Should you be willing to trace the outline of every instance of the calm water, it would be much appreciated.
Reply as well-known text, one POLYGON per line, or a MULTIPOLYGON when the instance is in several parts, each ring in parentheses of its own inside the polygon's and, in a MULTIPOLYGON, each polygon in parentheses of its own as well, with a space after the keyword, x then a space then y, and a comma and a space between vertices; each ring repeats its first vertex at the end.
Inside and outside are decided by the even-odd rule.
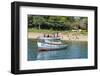
POLYGON ((74 41, 76 42, 69 41, 66 41, 66 44, 68 44, 68 47, 65 49, 60 50, 48 51, 40 51, 42 52, 38 51, 37 52, 37 47, 36 40, 28 39, 28 59, 29 61, 34 60, 48 60, 63 59, 74 59, 87 58, 88 56, 88 43, 86 42, 82 42, 76 41, 78 42, 74 41))

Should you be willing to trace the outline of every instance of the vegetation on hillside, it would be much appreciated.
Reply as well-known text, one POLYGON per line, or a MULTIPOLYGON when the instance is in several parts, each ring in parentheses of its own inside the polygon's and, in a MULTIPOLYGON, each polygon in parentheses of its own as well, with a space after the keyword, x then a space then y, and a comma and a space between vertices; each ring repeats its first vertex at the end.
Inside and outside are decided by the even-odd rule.
POLYGON ((29 30, 31 28, 40 29, 38 30, 44 29, 42 30, 46 30, 50 29, 48 30, 62 31, 76 30, 80 30, 79 29, 88 31, 87 27, 88 29, 88 18, 86 17, 70 16, 53 16, 39 15, 28 15, 28 26, 29 30))

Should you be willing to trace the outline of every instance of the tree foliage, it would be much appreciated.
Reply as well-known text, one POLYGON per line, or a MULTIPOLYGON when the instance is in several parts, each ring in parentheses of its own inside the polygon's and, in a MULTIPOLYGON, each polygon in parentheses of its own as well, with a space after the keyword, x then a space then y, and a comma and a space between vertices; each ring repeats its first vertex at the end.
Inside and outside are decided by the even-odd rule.
POLYGON ((45 16, 41 15, 28 15, 28 27, 30 28, 45 29, 59 30, 63 31, 61 30, 73 30, 82 29, 87 30, 88 22, 88 18, 86 17, 78 17, 74 16, 76 17, 72 16, 47 16, 43 15, 45 16))

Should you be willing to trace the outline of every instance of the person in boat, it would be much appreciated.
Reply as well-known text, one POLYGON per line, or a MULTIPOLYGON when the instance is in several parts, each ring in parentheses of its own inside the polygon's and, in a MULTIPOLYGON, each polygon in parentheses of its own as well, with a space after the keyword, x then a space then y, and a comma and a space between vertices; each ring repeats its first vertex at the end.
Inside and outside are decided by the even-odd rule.
POLYGON ((50 37, 48 33, 47 37, 50 37))
POLYGON ((58 37, 63 38, 63 35, 62 34, 57 32, 58 33, 54 34, 54 37, 58 37))
POLYGON ((63 37, 62 33, 59 33, 58 37, 63 38, 63 37))
POLYGON ((58 33, 55 33, 54 36, 54 38, 57 38, 58 37, 58 33))
POLYGON ((63 38, 63 35, 62 34, 57 32, 57 33, 49 35, 51 34, 48 34, 46 35, 45 33, 43 37, 49 37, 53 38, 51 37, 58 38, 56 37, 63 38))
POLYGON ((49 37, 49 34, 44 34, 43 38, 44 37, 49 37))
POLYGON ((45 33, 44 36, 45 37, 46 37, 45 33))

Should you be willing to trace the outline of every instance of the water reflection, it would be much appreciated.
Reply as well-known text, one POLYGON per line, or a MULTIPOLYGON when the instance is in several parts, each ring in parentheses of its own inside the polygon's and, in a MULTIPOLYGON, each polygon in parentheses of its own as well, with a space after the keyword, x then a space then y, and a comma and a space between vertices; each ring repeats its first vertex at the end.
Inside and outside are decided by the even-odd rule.
POLYGON ((66 49, 59 50, 47 51, 38 51, 37 48, 36 40, 33 40, 29 39, 28 42, 28 60, 48 60, 63 59, 74 59, 87 58, 88 57, 87 54, 88 56, 88 51, 87 42, 78 42, 80 41, 76 42, 67 41, 65 42, 69 45, 68 46, 66 49))

